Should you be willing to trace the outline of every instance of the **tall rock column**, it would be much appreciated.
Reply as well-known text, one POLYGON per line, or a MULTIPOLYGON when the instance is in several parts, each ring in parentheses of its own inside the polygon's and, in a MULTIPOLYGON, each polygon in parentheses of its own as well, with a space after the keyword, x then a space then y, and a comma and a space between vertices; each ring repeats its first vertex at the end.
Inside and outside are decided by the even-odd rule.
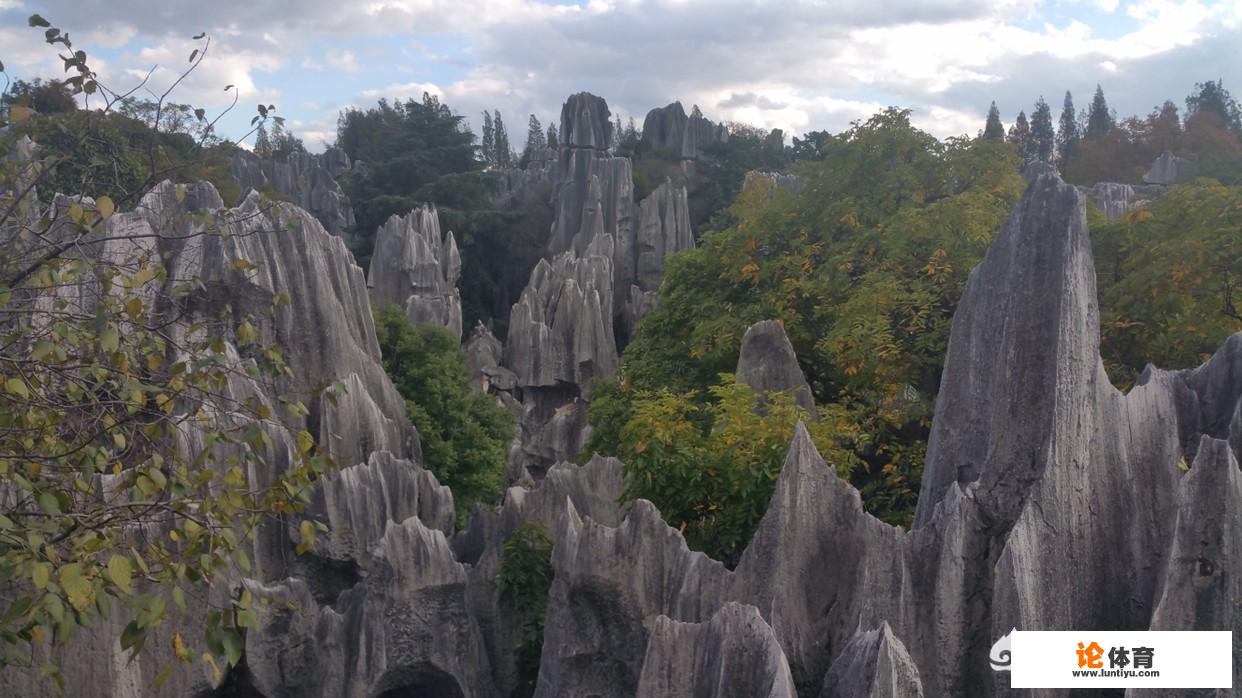
POLYGON ((460 296, 456 285, 461 272, 461 258, 453 233, 441 234, 437 211, 434 206, 425 205, 401 217, 393 216, 378 230, 368 280, 373 299, 378 303, 391 303, 402 307, 413 323, 442 325, 460 339, 462 332, 462 313, 460 296))

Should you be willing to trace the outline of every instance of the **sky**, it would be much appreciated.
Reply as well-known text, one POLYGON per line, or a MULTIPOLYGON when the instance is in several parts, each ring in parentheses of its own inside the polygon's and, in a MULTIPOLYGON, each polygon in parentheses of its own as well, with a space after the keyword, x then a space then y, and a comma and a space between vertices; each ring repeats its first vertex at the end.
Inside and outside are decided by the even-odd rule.
POLYGON ((568 95, 585 90, 606 98, 613 113, 640 123, 648 110, 680 99, 687 111, 696 103, 708 118, 784 129, 787 137, 822 128, 835 133, 889 105, 910 108, 916 125, 940 137, 978 133, 991 101, 996 100, 1006 126, 1042 94, 1058 115, 1066 90, 1085 108, 1098 83, 1118 115, 1145 114, 1168 98, 1180 106, 1195 83, 1218 78, 1242 98, 1242 0, 592 0, 581 2, 526 0, 198 0, 0 0, 0 58, 12 79, 64 75, 57 53, 25 19, 37 12, 68 33, 109 88, 125 92, 155 68, 145 87, 163 93, 202 42, 190 38, 205 31, 212 40, 205 60, 171 95, 218 115, 232 101, 224 86, 236 85, 239 105, 219 122, 222 134, 236 139, 246 132, 257 103, 272 104, 312 152, 333 144, 339 111, 432 92, 479 130, 483 109, 500 110, 515 146, 523 142, 530 113, 546 126, 559 120, 560 106, 568 95))

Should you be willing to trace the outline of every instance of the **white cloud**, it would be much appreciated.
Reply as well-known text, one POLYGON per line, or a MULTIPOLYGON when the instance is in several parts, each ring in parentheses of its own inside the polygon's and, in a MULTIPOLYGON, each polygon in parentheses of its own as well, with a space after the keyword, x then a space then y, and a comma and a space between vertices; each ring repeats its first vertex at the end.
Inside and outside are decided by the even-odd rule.
POLYGON ((326 56, 326 60, 329 65, 336 70, 348 73, 353 73, 358 71, 360 67, 354 54, 352 51, 344 50, 346 51, 329 51, 326 56))

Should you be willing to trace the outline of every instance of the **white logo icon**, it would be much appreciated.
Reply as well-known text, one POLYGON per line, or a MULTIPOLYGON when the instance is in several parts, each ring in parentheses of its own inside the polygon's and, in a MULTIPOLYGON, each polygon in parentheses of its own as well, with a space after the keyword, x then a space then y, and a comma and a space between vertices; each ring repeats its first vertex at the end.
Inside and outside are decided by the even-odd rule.
POLYGON ((1017 628, 1013 628, 1010 633, 1003 636, 992 646, 990 653, 990 657, 991 668, 995 671, 1010 671, 1011 659, 1011 633, 1017 628))

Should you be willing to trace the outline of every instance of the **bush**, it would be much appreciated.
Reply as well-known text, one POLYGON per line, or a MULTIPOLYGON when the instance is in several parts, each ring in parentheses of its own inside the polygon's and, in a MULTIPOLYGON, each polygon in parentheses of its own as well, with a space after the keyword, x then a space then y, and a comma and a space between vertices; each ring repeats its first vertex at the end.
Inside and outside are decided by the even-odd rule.
POLYGON ((797 422, 804 421, 823 457, 847 478, 858 462, 853 452, 861 435, 844 409, 832 406, 822 407, 819 421, 815 421, 786 394, 777 393, 760 396, 744 384, 733 383, 733 376, 723 373, 718 384, 711 387, 706 402, 693 393, 675 393, 667 389, 626 394, 623 388, 594 394, 590 406, 593 422, 606 412, 621 411, 626 413, 615 450, 628 471, 626 499, 645 498, 655 503, 667 523, 682 530, 690 547, 733 565, 765 513, 797 422), (762 398, 763 410, 756 410, 762 398))
POLYGON ((513 696, 528 696, 533 695, 538 674, 548 596, 553 576, 551 557, 553 546, 545 528, 540 523, 528 521, 517 527, 502 547, 501 567, 494 581, 500 593, 501 601, 516 620, 520 628, 519 640, 515 648, 515 659, 519 675, 519 684, 513 696))
POLYGON ((455 337, 441 326, 411 324, 399 307, 385 304, 375 309, 375 324, 381 350, 383 366, 406 402, 407 415, 419 431, 425 467, 433 472, 441 482, 453 489, 459 523, 476 503, 489 504, 496 501, 503 491, 507 452, 514 430, 512 416, 491 397, 472 392, 464 353, 455 337))

